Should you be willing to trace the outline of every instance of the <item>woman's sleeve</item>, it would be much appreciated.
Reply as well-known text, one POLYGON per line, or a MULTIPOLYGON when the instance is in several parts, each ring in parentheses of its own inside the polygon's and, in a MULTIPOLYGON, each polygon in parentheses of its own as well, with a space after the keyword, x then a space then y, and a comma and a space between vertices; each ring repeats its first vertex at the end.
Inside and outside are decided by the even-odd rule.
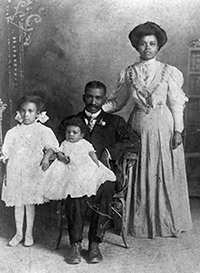
POLYGON ((171 69, 169 77, 168 86, 169 90, 168 91, 168 97, 170 105, 170 106, 174 120, 174 130, 180 132, 182 132, 184 128, 183 119, 183 112, 185 107, 185 103, 189 100, 188 99, 182 89, 182 86, 184 81, 182 73, 175 67, 171 67, 171 69))
POLYGON ((45 139, 44 148, 47 149, 53 149, 56 153, 59 149, 59 143, 53 131, 51 131, 53 130, 47 127, 45 127, 45 139))
POLYGON ((118 111, 122 109, 127 103, 130 97, 130 87, 131 83, 127 80, 126 75, 126 69, 125 69, 121 71, 118 81, 117 87, 115 90, 114 89, 104 105, 102 107, 105 112, 113 113, 118 111))

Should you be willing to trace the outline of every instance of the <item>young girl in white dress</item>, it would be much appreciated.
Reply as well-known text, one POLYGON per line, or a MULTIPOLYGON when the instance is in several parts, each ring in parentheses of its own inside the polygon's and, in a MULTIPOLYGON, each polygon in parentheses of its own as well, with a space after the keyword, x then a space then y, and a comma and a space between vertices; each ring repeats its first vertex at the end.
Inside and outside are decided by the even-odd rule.
POLYGON ((62 142, 57 155, 58 159, 54 161, 46 173, 48 174, 46 178, 46 189, 45 197, 51 200, 58 200, 65 199, 69 195, 73 198, 81 197, 87 195, 88 197, 96 193, 99 186, 107 180, 112 181, 116 180, 114 173, 100 162, 97 158, 95 151, 91 143, 83 139, 84 133, 87 129, 86 123, 79 118, 74 117, 67 122, 66 127, 66 131, 65 135, 66 139, 62 142))
POLYGON ((23 225, 25 210, 26 212, 26 226, 24 246, 30 246, 34 244, 33 235, 33 227, 35 215, 35 204, 40 204, 44 203, 43 186, 45 171, 49 166, 49 159, 53 152, 53 148, 58 148, 59 144, 52 130, 37 121, 45 122, 45 115, 42 111, 43 105, 41 98, 38 96, 27 96, 21 98, 18 103, 18 122, 20 120, 21 124, 19 124, 7 131, 2 148, 2 160, 7 166, 6 180, 2 190, 2 200, 5 202, 6 206, 14 206, 15 210, 15 214, 16 234, 8 243, 9 246, 17 246, 23 239, 23 225), (45 148, 46 153, 42 152, 45 148))

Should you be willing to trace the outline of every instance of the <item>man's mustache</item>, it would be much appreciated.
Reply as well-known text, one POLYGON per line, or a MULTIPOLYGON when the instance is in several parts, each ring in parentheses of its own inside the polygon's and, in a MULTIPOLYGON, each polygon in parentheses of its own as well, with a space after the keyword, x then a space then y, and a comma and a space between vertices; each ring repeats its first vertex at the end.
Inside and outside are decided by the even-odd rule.
POLYGON ((98 106, 93 104, 88 104, 89 108, 90 107, 98 108, 98 106))

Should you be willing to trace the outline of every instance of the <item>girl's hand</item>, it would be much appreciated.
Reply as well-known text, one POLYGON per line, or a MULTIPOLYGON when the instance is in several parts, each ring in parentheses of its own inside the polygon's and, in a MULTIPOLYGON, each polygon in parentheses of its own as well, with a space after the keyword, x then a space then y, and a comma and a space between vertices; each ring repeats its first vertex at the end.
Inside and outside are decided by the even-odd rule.
POLYGON ((70 160, 70 157, 68 156, 64 156, 63 161, 63 163, 68 164, 69 164, 70 160))
POLYGON ((49 168, 50 162, 49 164, 49 159, 48 159, 45 157, 44 156, 40 164, 40 165, 43 171, 45 171, 49 168))
POLYGON ((182 142, 182 136, 180 132, 176 131, 175 131, 172 142, 172 149, 176 149, 182 142))
POLYGON ((89 151, 89 153, 88 153, 91 158, 96 164, 99 168, 100 166, 99 161, 96 155, 95 151, 89 151))
POLYGON ((100 167, 99 160, 97 159, 93 159, 93 160, 96 164, 99 168, 100 167))
POLYGON ((70 160, 70 157, 69 156, 65 156, 63 153, 59 152, 57 154, 58 160, 64 163, 65 164, 69 164, 70 160))

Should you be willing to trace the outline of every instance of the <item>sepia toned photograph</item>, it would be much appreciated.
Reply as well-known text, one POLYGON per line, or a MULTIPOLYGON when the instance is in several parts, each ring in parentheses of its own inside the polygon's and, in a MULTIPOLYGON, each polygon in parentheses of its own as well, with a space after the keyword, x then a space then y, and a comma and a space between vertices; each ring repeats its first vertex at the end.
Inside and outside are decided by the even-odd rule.
POLYGON ((22 0, 0 0, 0 209, 0 273, 144 273, 200 273, 200 46, 200 0, 22 0))

